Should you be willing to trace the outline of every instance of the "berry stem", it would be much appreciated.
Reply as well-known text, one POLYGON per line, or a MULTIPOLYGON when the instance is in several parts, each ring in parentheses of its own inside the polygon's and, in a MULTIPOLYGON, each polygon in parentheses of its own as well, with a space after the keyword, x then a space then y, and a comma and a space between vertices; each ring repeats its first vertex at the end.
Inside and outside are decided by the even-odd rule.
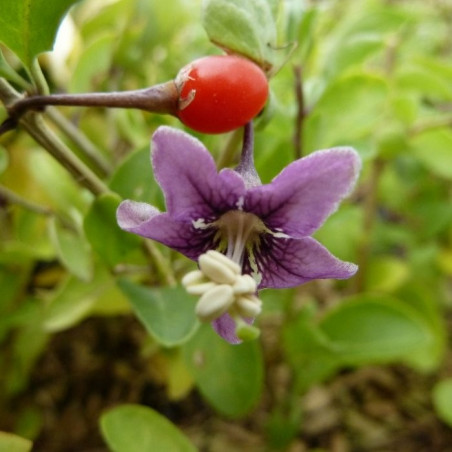
POLYGON ((60 94, 30 96, 18 100, 8 106, 9 117, 6 121, 12 118, 16 121, 28 110, 41 110, 47 106, 52 105, 57 106, 76 106, 99 107, 122 108, 133 108, 158 113, 175 115, 177 111, 178 98, 178 94, 175 83, 171 81, 144 89, 128 91, 105 93, 60 94))

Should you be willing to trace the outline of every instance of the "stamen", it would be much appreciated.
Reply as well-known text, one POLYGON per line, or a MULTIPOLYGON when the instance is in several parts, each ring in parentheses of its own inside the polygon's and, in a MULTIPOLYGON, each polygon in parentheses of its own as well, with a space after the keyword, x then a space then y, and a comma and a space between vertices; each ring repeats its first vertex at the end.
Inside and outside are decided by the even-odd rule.
MULTIPOLYGON (((249 325, 246 319, 253 318, 260 314, 262 302, 256 295, 257 291, 257 284, 251 275, 241 273, 241 267, 228 257, 214 250, 210 250, 198 258, 200 269, 190 272, 182 278, 182 283, 189 294, 200 295, 195 310, 197 316, 203 322, 211 322, 228 312, 235 323, 237 337, 245 341, 259 336, 259 331, 256 327, 249 325)), ((234 248, 234 255, 237 251, 243 254, 244 241, 234 248)), ((243 217, 238 230, 244 231, 243 217)))

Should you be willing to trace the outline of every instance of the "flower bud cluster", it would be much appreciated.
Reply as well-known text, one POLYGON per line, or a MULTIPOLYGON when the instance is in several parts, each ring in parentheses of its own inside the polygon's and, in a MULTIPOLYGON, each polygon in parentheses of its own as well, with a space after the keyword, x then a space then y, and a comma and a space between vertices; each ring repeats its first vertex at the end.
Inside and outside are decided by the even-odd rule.
POLYGON ((213 321, 227 312, 238 323, 242 323, 241 318, 253 318, 260 314, 262 307, 262 302, 256 295, 257 285, 254 279, 249 275, 241 273, 241 269, 239 265, 224 255, 214 250, 211 250, 199 257, 199 270, 190 272, 182 279, 182 283, 189 294, 200 295, 195 311, 199 319, 204 322, 213 321))

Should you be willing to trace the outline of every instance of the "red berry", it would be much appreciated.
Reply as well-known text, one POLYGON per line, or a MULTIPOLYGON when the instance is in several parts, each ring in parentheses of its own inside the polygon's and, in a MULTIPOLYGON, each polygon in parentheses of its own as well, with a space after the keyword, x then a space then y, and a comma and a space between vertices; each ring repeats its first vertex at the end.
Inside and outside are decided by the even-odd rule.
POLYGON ((179 107, 177 115, 183 123, 194 130, 205 133, 224 133, 238 128, 244 125, 256 116, 264 106, 268 96, 268 82, 266 76, 259 66, 247 59, 232 55, 223 55, 221 56, 207 56, 194 61, 182 69, 176 78, 176 82, 179 92, 179 107))

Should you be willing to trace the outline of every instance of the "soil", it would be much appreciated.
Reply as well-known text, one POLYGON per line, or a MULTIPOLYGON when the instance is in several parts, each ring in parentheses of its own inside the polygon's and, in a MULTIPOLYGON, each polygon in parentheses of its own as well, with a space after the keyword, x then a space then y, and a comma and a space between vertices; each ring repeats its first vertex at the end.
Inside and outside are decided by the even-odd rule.
MULTIPOLYGON (((14 429, 15 414, 30 406, 36 407, 43 417, 40 433, 34 442, 33 452, 104 452, 108 451, 98 429, 98 419, 105 410, 119 404, 138 403, 154 408, 180 427, 202 452, 244 451, 253 452, 270 450, 266 437, 270 408, 290 379, 290 371, 275 349, 271 339, 263 342, 266 359, 266 385, 260 405, 244 419, 230 421, 216 414, 202 399, 195 389, 180 401, 169 401, 164 386, 150 369, 149 363, 141 351, 147 339, 145 331, 133 317, 90 318, 70 330, 54 335, 32 373, 28 390, 14 400, 6 417, 2 415, 2 424, 14 429)), ((452 429, 438 420, 434 413, 430 398, 431 387, 440 376, 451 375, 452 357, 448 356, 440 375, 424 375, 402 366, 368 367, 343 372, 324 385, 314 387, 299 401, 304 411, 303 421, 297 428, 296 436, 283 451, 296 452, 321 450, 332 452, 452 452, 452 429)))

